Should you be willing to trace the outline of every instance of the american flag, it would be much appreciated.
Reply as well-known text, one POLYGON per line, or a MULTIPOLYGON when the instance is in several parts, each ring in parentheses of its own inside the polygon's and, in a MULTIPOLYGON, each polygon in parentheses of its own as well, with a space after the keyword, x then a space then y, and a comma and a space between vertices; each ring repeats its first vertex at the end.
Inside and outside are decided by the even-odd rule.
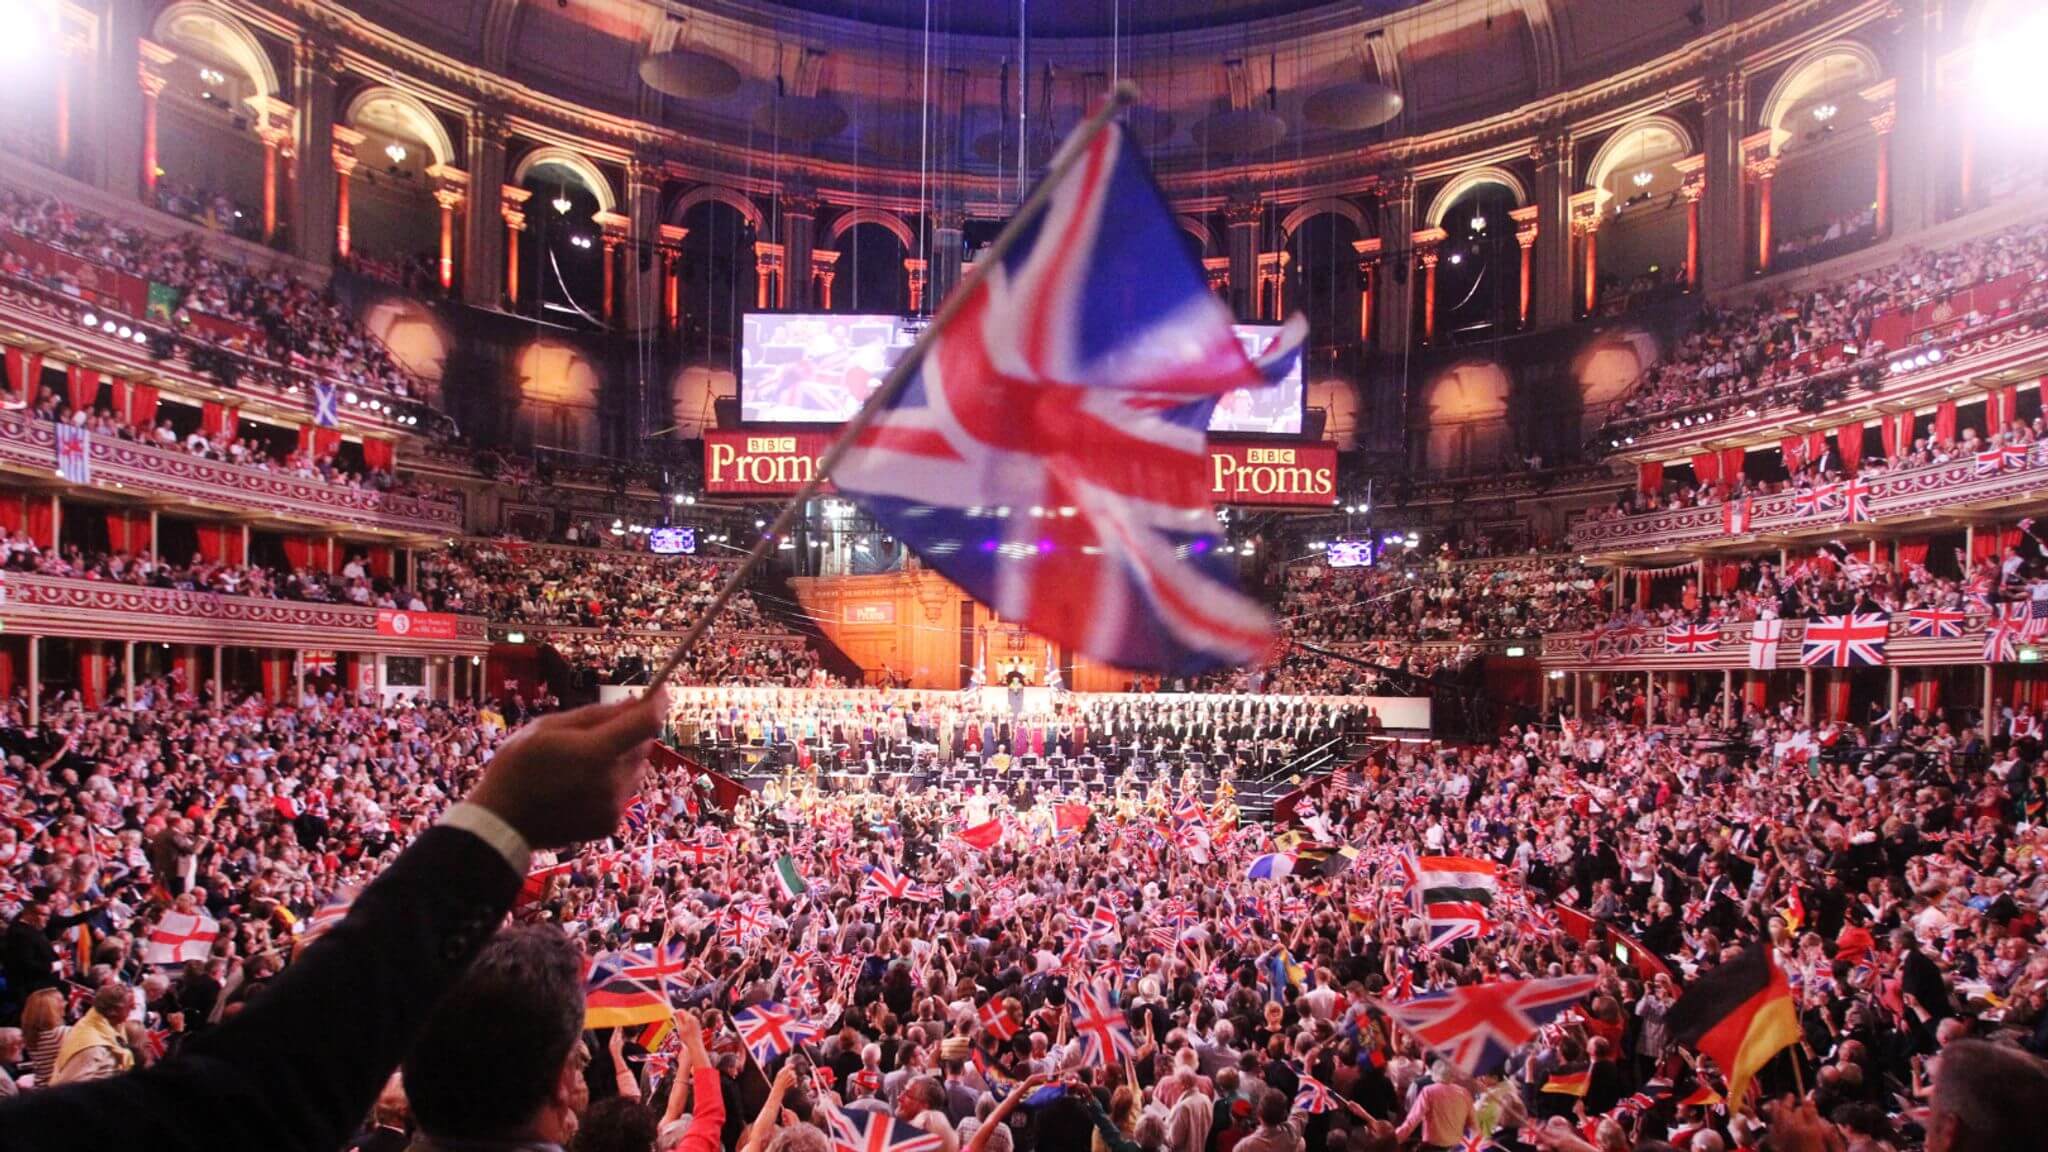
POLYGON ((89 436, 85 429, 61 421, 56 425, 55 448, 56 474, 70 483, 84 485, 91 483, 91 457, 89 436))
POLYGON ((1817 616, 1809 620, 1804 634, 1801 657, 1801 665, 1819 667, 1883 666, 1887 663, 1886 650, 1890 621, 1889 615, 1881 613, 1859 613, 1846 615, 1817 616))
POLYGON ((1665 635, 1666 647, 1672 651, 1689 654, 1709 653, 1719 646, 1721 639, 1720 625, 1716 623, 1705 624, 1681 623, 1668 627, 1665 635))
POLYGON ((833 1152, 939 1152, 946 1147, 946 1139, 897 1120, 889 1113, 864 1109, 844 1110, 828 1105, 823 1109, 833 1152))
POLYGON ((1929 638, 1961 638, 1969 615, 1965 611, 1957 609, 1919 608, 1909 610, 1907 614, 1907 631, 1909 636, 1929 638))
POLYGON ((764 1067, 801 1044, 809 1042, 818 1034, 819 1028, 814 1024, 797 1016, 783 1005, 772 1002, 763 1002, 733 1011, 731 1018, 741 1040, 757 1062, 764 1067))
POLYGON ((1496 982, 1462 986, 1427 994, 1406 1002, 1381 1005, 1395 1023, 1471 1076, 1487 1075, 1502 1065, 1513 1051, 1528 1043, 1539 1030, 1591 993, 1598 984, 1598 977, 1584 975, 1542 980, 1496 982))
POLYGON ((1039 635, 1119 667, 1189 672, 1252 661, 1269 648, 1274 630, 1266 611, 1237 590, 1211 504, 1204 431, 1220 395, 1280 379, 1297 357, 1306 326, 1295 320, 1255 366, 1233 333, 1227 308, 1211 294, 1157 185, 1120 126, 1112 124, 1087 143, 1040 209, 1016 222, 1015 246, 949 307, 950 318, 927 334, 928 350, 905 389, 859 437, 833 477, 839 487, 958 586, 1039 635))

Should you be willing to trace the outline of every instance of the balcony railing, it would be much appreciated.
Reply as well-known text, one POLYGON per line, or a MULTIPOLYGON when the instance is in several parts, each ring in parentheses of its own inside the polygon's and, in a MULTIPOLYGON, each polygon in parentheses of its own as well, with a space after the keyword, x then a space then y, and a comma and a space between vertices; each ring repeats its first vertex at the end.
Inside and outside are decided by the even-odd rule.
POLYGON ((108 640, 277 648, 282 647, 410 654, 483 654, 489 647, 488 623, 481 617, 398 612, 354 606, 223 595, 101 581, 8 572, 0 580, 6 594, 0 604, 0 618, 8 632, 108 640))
POLYGON ((1750 521, 1741 533, 1730 533, 1726 505, 1717 504, 1579 522, 1570 533, 1575 552, 1603 556, 1650 555, 1682 551, 1699 551, 1718 546, 1756 545, 1758 538, 1776 535, 1831 534, 1858 523, 1881 523, 1929 513, 2017 503, 2033 499, 2048 483, 2048 441, 2030 447, 2022 464, 1986 470, 1973 458, 1895 472, 1854 482, 1867 488, 1868 520, 1852 519, 1851 484, 1833 484, 1834 499, 1813 504, 1792 491, 1750 498, 1750 521))
MULTIPOLYGON (((407 534, 448 535, 461 531, 461 510, 454 502, 298 478, 285 473, 208 460, 183 452, 131 441, 89 434, 90 472, 94 486, 118 485, 146 493, 281 518, 407 534)), ((49 475, 56 467, 56 425, 20 412, 0 412, 0 467, 49 475)))
MULTIPOLYGON (((1718 643, 1695 652, 1671 645, 1663 628, 1610 629, 1596 632, 1553 633, 1545 638, 1539 662, 1544 669, 1561 671, 1662 670, 1752 670, 1752 623, 1723 623, 1718 643)), ((1961 626, 1961 635, 1948 637, 1912 636, 1907 612, 1892 613, 1883 652, 1886 666, 1921 667, 1965 663, 1983 666, 1988 616, 1971 614, 1961 626)), ((1784 619, 1772 669, 1799 672, 1808 620, 1784 619)))

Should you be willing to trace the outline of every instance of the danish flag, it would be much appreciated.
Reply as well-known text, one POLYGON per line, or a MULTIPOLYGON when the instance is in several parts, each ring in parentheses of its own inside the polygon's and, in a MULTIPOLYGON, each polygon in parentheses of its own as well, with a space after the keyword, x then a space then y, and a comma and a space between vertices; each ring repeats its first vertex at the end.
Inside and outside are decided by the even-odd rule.
POLYGON ((1907 614, 1907 631, 1909 636, 1931 638, 1961 638, 1969 615, 1965 611, 1958 609, 1921 608, 1909 610, 1907 614))
POLYGON ((1484 983, 1429 993, 1407 1002, 1381 1005, 1395 1023, 1415 1036, 1418 1040, 1472 1076, 1486 1075, 1499 1068, 1513 1051, 1528 1043, 1538 1031, 1597 988, 1598 977, 1582 975, 1554 979, 1484 983))
POLYGON ((1670 626, 1665 635, 1666 645, 1671 651, 1689 654, 1701 654, 1713 651, 1721 643, 1721 630, 1719 624, 1700 624, 1684 623, 1670 626))
POLYGON ((1113 123, 1084 145, 1040 209, 1018 220, 1015 246, 949 307, 948 320, 930 331, 913 379, 856 441, 832 479, 883 525, 971 595, 1043 636, 1116 666, 1188 672, 1252 661, 1270 648, 1274 626, 1265 611, 1238 591, 1211 504, 1205 431, 1219 396, 1279 381, 1294 365, 1307 325, 1294 319, 1256 364, 1246 357, 1224 305, 1211 294, 1160 191, 1122 128, 1113 123))
POLYGON ((1000 998, 993 998, 978 1009, 978 1020, 983 1031, 998 1043, 1006 1042, 1016 1035, 1019 1029, 1017 1023, 1009 1014, 1000 998))
POLYGON ((1813 617, 1807 622, 1801 656, 1801 665, 1826 667, 1881 666, 1886 664, 1886 647, 1890 624, 1890 616, 1880 613, 1813 617))

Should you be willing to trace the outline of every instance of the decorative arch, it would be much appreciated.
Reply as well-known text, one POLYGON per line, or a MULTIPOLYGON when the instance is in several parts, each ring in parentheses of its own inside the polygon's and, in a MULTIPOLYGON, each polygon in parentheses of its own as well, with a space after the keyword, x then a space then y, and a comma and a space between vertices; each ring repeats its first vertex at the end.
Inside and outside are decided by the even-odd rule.
POLYGON ((1430 205, 1426 218, 1428 228, 1439 228, 1453 206, 1467 194, 1481 187, 1496 186, 1504 188, 1512 194, 1518 208, 1529 204, 1529 195, 1525 185, 1514 173, 1496 166, 1487 166, 1462 172, 1439 191, 1430 205))
POLYGON ((1176 220, 1180 227, 1192 236, 1200 243, 1202 252, 1207 253, 1218 250, 1218 246, 1209 227, 1204 220, 1193 214, 1182 213, 1176 216, 1176 220))
POLYGON ((1296 207, 1281 220, 1281 233, 1283 240, 1291 237, 1300 226, 1318 215, 1329 214, 1340 216, 1350 221, 1355 227, 1360 237, 1370 236, 1372 232, 1359 208, 1348 201, 1333 197, 1323 197, 1306 201, 1296 207))
POLYGON ((1695 150, 1695 142, 1690 132, 1683 123, 1667 115, 1658 114, 1633 121, 1611 134, 1588 164, 1585 187, 1600 189, 1614 169, 1629 160, 1625 150, 1632 144, 1649 136, 1671 140, 1676 151, 1660 150, 1657 157, 1661 160, 1667 156, 1678 158, 1692 155, 1695 150))
POLYGON ((429 149, 437 166, 455 164, 456 154, 453 143, 440 119, 425 104, 412 94, 391 86, 380 85, 365 88, 351 100, 344 114, 344 120, 350 127, 359 127, 358 119, 378 105, 389 105, 409 131, 429 149))
POLYGON ((700 185, 688 190, 673 203, 668 214, 669 222, 679 224, 690 209, 701 203, 712 202, 724 203, 738 212, 758 234, 766 227, 763 214, 750 198, 740 191, 721 185, 700 185))
POLYGON ((268 54, 250 29, 229 13, 216 6, 191 0, 183 0, 164 9, 154 22, 152 38, 166 45, 200 45, 209 48, 244 73, 257 88, 257 98, 277 97, 281 87, 278 76, 268 54))
POLYGON ((1845 60, 1853 66, 1852 81, 1846 88, 1851 91, 1865 87, 1883 78, 1885 73, 1875 51, 1855 40, 1838 40, 1812 49, 1788 67, 1773 86, 1762 106, 1761 128, 1775 129, 1780 127, 1796 104, 1818 91, 1827 78, 1827 70, 1832 63, 1845 60))
POLYGON ((874 224, 885 228, 895 236, 907 251, 916 252, 915 233, 898 214, 879 209, 861 208, 839 214, 828 227, 822 241, 824 248, 834 247, 845 233, 863 224, 874 224))
POLYGON ((513 172, 510 184, 521 185, 536 167, 555 166, 569 171, 597 200, 599 212, 615 213, 618 207, 609 182, 591 161, 577 153, 557 146, 545 146, 533 150, 524 156, 513 172))

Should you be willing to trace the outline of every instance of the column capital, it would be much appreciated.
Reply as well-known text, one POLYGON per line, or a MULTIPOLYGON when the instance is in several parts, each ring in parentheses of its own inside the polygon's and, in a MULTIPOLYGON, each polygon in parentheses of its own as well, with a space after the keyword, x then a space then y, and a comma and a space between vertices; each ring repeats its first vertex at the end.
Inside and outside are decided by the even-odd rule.
POLYGON ((1529 159, 1539 167, 1559 164, 1568 158, 1572 144, 1570 131, 1563 129, 1554 129, 1543 133, 1531 142, 1528 153, 1529 159))
POLYGON ((1776 156, 1766 156, 1748 160, 1744 166, 1744 170, 1752 179, 1760 181, 1772 179, 1780 164, 1780 158, 1776 156))
POLYGON ((1411 234, 1410 241, 1412 250, 1429 264, 1434 264, 1438 247, 1448 238, 1448 234, 1444 229, 1435 227, 1415 231, 1411 234))
POLYGON ((1233 228, 1257 226, 1263 218, 1266 206, 1258 199, 1239 199, 1234 196, 1226 204, 1223 211, 1228 227, 1233 228))
POLYGON ((1390 169, 1375 174, 1369 180, 1367 190, 1383 202, 1406 201, 1413 196, 1417 182, 1411 173, 1403 169, 1390 169))
POLYGON ((966 213, 960 209, 951 207, 937 209, 931 215, 932 224, 934 231, 963 232, 967 219, 966 213))
POLYGON ((1378 236, 1352 241, 1352 246, 1357 256, 1361 271, 1366 271, 1377 266, 1383 250, 1383 242, 1378 236))
POLYGON ((1516 225, 1516 237, 1519 247, 1526 249, 1532 247, 1540 233, 1539 219, 1541 211, 1540 205, 1533 204, 1511 210, 1509 214, 1510 218, 1516 225))
POLYGON ((1222 291, 1228 287, 1229 281, 1230 261, 1228 256, 1206 257, 1202 263, 1209 288, 1212 293, 1222 291))
POLYGON ((330 147, 333 166, 339 175, 346 178, 360 165, 357 150, 367 139, 363 132, 342 124, 334 124, 331 129, 332 142, 330 147))
POLYGON ((478 102, 470 111, 467 118, 467 131, 487 143, 494 142, 502 145, 509 131, 509 120, 503 105, 494 100, 478 102))
POLYGON ((784 216, 814 219, 825 203, 821 197, 813 191, 802 189, 787 192, 779 198, 784 216))
POLYGON ((1728 67, 1715 72, 1706 77, 1698 91, 1698 101, 1709 107, 1726 107, 1741 99, 1745 86, 1745 78, 1739 67, 1728 67))
POLYGON ((657 234, 658 243, 665 249, 675 249, 678 253, 690 230, 682 226, 663 223, 658 225, 657 234))
POLYGON ((630 233, 632 221, 628 216, 619 213, 599 211, 592 216, 593 221, 600 228, 602 240, 609 248, 623 242, 630 233))
POLYGON ((425 173, 433 183, 433 193, 438 203, 442 200, 444 193, 452 195, 458 205, 467 194, 469 181, 468 173, 448 165, 434 165, 426 168, 425 173))
POLYGON ((1570 225, 1573 236, 1581 236, 1597 231, 1602 223, 1605 206, 1612 197, 1611 193, 1604 189, 1588 189, 1572 195, 1569 202, 1570 225))
POLYGON ((784 252, 783 245, 765 241, 756 241, 754 248, 758 269, 765 271, 781 268, 784 252))
POLYGON ((1707 156, 1703 153, 1695 153, 1673 162, 1673 167, 1681 176, 1681 190, 1688 202, 1698 203, 1705 193, 1707 156))
POLYGON ((530 190, 514 185, 502 185, 500 191, 500 212, 506 226, 514 231, 523 231, 525 227, 525 213, 524 206, 532 194, 530 190))
POLYGON ((169 81, 164 69, 178 58, 175 51, 151 40, 144 38, 139 40, 138 81, 143 91, 150 97, 158 96, 169 81))
MULTIPOLYGON (((906 271, 913 279, 922 280, 928 271, 928 263, 925 259, 914 257, 907 257, 902 261, 906 271)), ((835 262, 839 254, 835 251, 831 254, 835 262)), ((813 256, 815 264, 818 254, 814 252, 813 256)))
POLYGON ((1878 106, 1871 114, 1869 122, 1873 132, 1880 136, 1887 136, 1895 129, 1898 117, 1896 102, 1887 102, 1878 106))

